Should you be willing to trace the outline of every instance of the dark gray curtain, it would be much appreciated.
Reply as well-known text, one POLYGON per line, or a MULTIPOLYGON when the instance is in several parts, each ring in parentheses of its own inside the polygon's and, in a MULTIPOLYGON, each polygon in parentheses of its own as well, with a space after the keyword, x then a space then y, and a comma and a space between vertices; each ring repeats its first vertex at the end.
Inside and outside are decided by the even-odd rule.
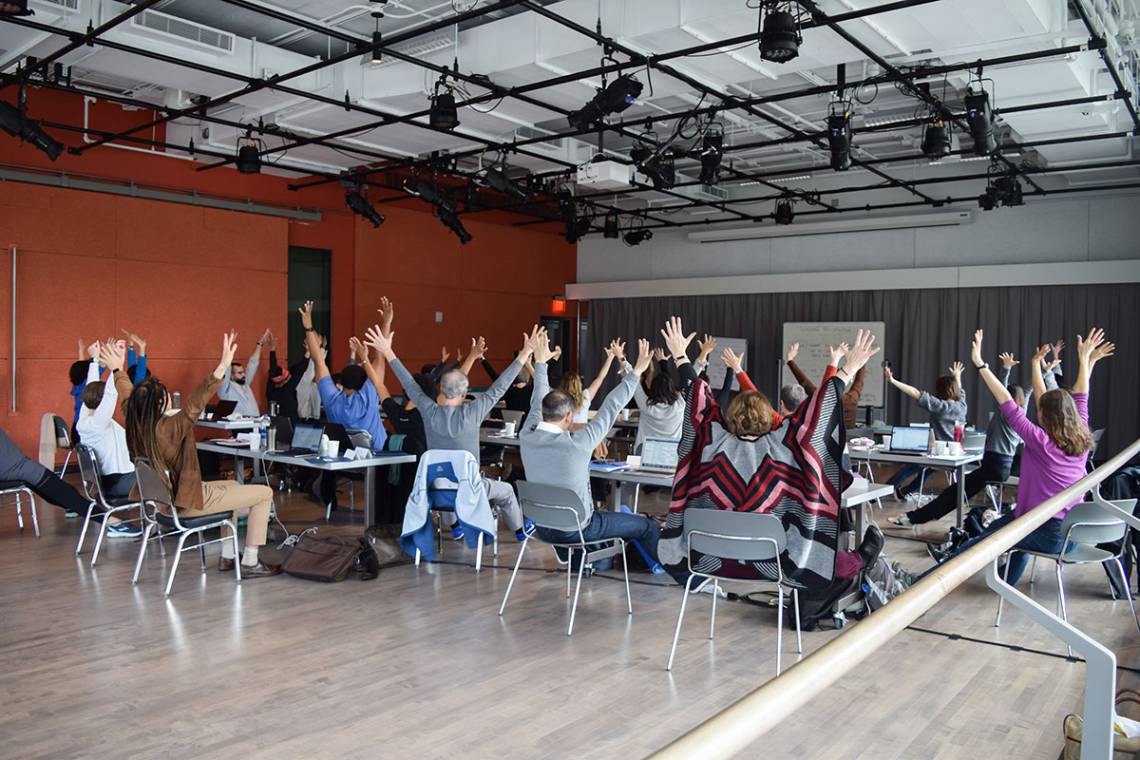
MULTIPOLYGON (((687 331, 748 338, 747 368, 756 385, 774 397, 777 387, 783 323, 817 321, 884 321, 888 328, 881 358, 890 361, 897 378, 925 390, 956 359, 968 364, 963 380, 969 398, 969 419, 982 428, 997 405, 969 365, 969 348, 974 328, 984 328, 986 360, 998 368, 997 352, 1010 350, 1024 363, 1015 368, 1010 381, 1029 386, 1028 360, 1037 344, 1063 337, 1069 345, 1063 355, 1064 385, 1076 380, 1075 335, 1085 334, 1090 326, 1102 327, 1117 346, 1117 355, 1100 363, 1091 386, 1091 427, 1107 430, 1096 458, 1102 461, 1136 439, 1140 430, 1140 407, 1137 386, 1140 375, 1140 284, 1109 285, 869 291, 611 299, 590 301, 583 374, 587 379, 599 369, 604 345, 617 336, 628 340, 627 351, 636 351, 635 339, 647 336, 654 345, 664 346, 659 330, 670 315, 682 315, 687 331)), ((925 413, 896 391, 888 390, 888 417, 891 422, 925 421, 925 413)), ((607 381, 607 390, 616 381, 612 375, 607 381)))

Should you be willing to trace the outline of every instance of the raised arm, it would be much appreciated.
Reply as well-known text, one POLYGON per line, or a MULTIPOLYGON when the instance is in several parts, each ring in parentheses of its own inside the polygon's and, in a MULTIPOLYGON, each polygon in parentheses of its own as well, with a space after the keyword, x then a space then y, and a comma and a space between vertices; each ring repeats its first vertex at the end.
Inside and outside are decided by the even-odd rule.
POLYGON ((383 380, 377 370, 376 363, 383 361, 382 357, 375 359, 370 359, 368 349, 357 337, 353 336, 350 339, 350 352, 359 359, 359 364, 363 368, 368 379, 372 384, 382 401, 390 397, 383 380))
POLYGON ((599 407, 597 414, 589 421, 583 430, 571 435, 585 435, 592 449, 606 438, 622 408, 627 405, 636 388, 640 383, 640 376, 650 364, 650 346, 647 340, 641 338, 638 342, 639 350, 637 362, 618 385, 609 393, 599 407))
POLYGON ((1042 371, 1042 366, 1044 358, 1050 349, 1049 343, 1044 346, 1038 347, 1032 360, 1031 365, 1032 396, 1035 404, 1047 390, 1042 371))
POLYGON ((505 394, 510 387, 515 381, 524 364, 528 362, 531 357, 532 350, 531 345, 535 341, 541 328, 536 323, 530 333, 523 333, 523 345, 513 363, 504 370, 484 393, 472 402, 477 410, 477 416, 481 421, 505 394))
POLYGON ((314 380, 319 383, 324 378, 330 375, 320 344, 319 338, 313 327, 312 318, 313 301, 307 301, 298 311, 302 322, 302 326, 305 331, 305 343, 314 366, 314 380))
POLYGON ((920 399, 922 394, 920 390, 914 387, 897 380, 893 376, 892 371, 890 367, 884 367, 884 375, 890 384, 912 399, 916 401, 920 399))
MULTIPOLYGON (((93 417, 97 425, 104 427, 110 424, 114 415, 119 396, 118 387, 118 379, 120 375, 124 375, 124 368, 125 356, 123 347, 115 344, 103 344, 100 349, 100 361, 112 371, 113 381, 105 384, 102 399, 94 412, 93 417)), ((125 384, 130 387, 129 381, 125 384)))
POLYGON ((601 387, 611 368, 614 360, 614 355, 611 347, 607 347, 605 351, 605 359, 603 364, 597 375, 588 388, 589 396, 590 401, 596 399, 601 387))
POLYGON ((459 367, 463 374, 469 376, 475 362, 482 359, 485 355, 487 350, 487 345, 485 340, 481 335, 477 338, 472 338, 472 344, 471 349, 459 367))
MULTIPOLYGON (((971 360, 980 373, 981 378, 999 405, 1004 403, 1012 398, 1005 384, 990 370, 989 366, 982 358, 983 330, 977 329, 971 347, 971 360)), ((1004 371, 1007 379, 1012 365, 1004 371)))
POLYGON ((259 368, 262 347, 272 334, 268 327, 265 332, 259 338, 256 343, 253 351, 246 365, 246 379, 247 384, 251 384, 259 368))
POLYGON ((534 378, 530 408, 523 426, 528 429, 542 421, 542 401, 549 392, 548 363, 553 357, 553 353, 550 348, 546 328, 540 328, 532 335, 531 348, 534 360, 534 378))
POLYGON ((1102 359, 1114 355, 1115 345, 1105 341, 1105 334, 1103 329, 1092 327, 1089 332, 1089 337, 1086 339, 1078 335, 1078 347, 1079 369, 1077 379, 1073 386, 1073 392, 1087 394, 1089 390, 1089 382, 1096 363, 1102 359))

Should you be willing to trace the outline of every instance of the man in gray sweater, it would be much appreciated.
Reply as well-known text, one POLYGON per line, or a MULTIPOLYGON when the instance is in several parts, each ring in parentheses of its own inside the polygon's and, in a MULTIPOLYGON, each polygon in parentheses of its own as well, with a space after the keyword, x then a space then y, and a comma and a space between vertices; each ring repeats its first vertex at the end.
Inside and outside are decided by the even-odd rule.
MULTIPOLYGON (((593 451, 610 431, 619 412, 631 399, 643 373, 649 365, 651 358, 648 340, 640 340, 637 364, 607 396, 596 414, 583 429, 572 430, 575 403, 563 390, 549 390, 547 361, 553 356, 545 330, 539 330, 531 345, 535 361, 535 374, 531 408, 520 433, 521 454, 528 481, 566 488, 575 492, 589 509, 594 503, 590 489, 589 467, 593 451)), ((636 539, 656 563, 660 531, 656 524, 643 516, 621 512, 597 511, 581 532, 586 543, 615 538, 636 539)), ((579 535, 538 528, 536 535, 547 542, 577 542, 579 535)))
MULTIPOLYGON (((467 450, 479 461, 479 432, 482 422, 506 392, 531 354, 530 342, 540 329, 536 325, 530 336, 524 336, 524 346, 516 358, 481 396, 467 402, 468 378, 460 369, 449 370, 440 377, 440 393, 434 400, 427 396, 392 350, 392 333, 386 335, 376 326, 366 332, 367 343, 383 355, 393 370, 405 392, 418 409, 422 418, 429 449, 467 450)), ((523 540, 524 518, 510 483, 483 478, 491 508, 500 514, 519 540, 523 540)))

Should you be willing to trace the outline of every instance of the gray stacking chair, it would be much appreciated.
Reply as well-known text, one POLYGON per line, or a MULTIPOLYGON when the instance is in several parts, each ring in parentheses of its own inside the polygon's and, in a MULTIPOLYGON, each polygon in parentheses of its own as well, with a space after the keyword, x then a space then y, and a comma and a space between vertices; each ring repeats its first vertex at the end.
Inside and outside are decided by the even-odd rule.
POLYGON ((135 510, 140 510, 140 516, 130 521, 142 521, 140 500, 128 497, 120 499, 107 499, 103 491, 97 460, 92 449, 79 443, 75 448, 85 496, 89 499, 89 505, 76 549, 76 556, 81 553, 87 531, 96 508, 102 512, 104 518, 99 526, 99 533, 90 564, 95 565, 107 531, 108 519, 113 514, 135 510))
POLYGON ((17 519, 19 529, 23 531, 24 523, 22 508, 22 502, 24 495, 28 498, 33 527, 36 537, 40 537, 36 507, 35 494, 28 485, 20 481, 0 481, 0 497, 14 494, 17 519))

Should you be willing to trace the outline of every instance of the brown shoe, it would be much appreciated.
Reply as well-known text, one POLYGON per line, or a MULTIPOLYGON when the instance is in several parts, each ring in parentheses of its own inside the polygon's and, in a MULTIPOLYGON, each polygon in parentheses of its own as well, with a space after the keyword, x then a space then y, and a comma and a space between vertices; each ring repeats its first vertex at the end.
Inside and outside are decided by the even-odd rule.
POLYGON ((233 572, 235 560, 231 558, 221 557, 219 559, 217 568, 219 572, 233 572))
POLYGON ((241 575, 243 579, 273 576, 281 573, 281 565, 268 565, 260 561, 254 566, 241 565, 241 575))

